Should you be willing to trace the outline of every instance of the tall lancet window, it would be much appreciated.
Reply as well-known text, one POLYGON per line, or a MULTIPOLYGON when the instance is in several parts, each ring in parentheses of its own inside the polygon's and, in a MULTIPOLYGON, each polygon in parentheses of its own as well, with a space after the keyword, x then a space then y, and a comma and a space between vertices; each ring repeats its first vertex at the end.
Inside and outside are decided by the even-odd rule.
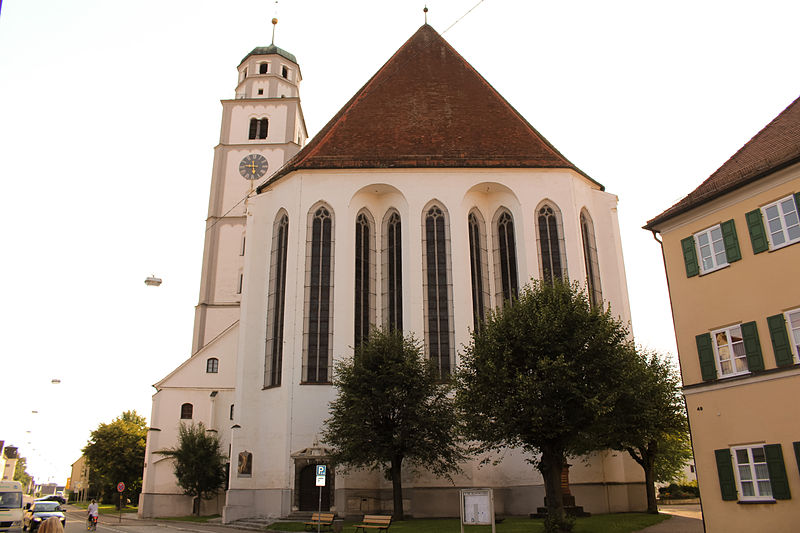
POLYGON ((354 299, 355 303, 354 322, 354 347, 358 347, 368 336, 371 325, 374 321, 375 298, 374 263, 375 252, 374 247, 374 224, 367 211, 363 211, 356 217, 355 234, 355 290, 354 299))
POLYGON ((284 319, 288 238, 288 217, 285 212, 281 211, 276 218, 273 230, 270 261, 267 317, 265 367, 264 387, 275 387, 281 385, 283 343, 284 337, 284 319))
POLYGON ((470 267, 472 292, 473 324, 476 332, 480 327, 486 315, 486 311, 489 304, 488 281, 488 270, 485 232, 483 219, 477 210, 473 210, 468 216, 468 220, 470 255, 470 267))
POLYGON ((495 269, 498 307, 504 303, 518 296, 518 283, 514 223, 511 213, 506 208, 501 208, 495 216, 494 230, 495 240, 495 269))
POLYGON ((329 383, 328 371, 332 339, 332 281, 333 267, 332 263, 333 251, 333 214, 326 206, 320 206, 310 212, 307 243, 306 302, 307 307, 304 338, 305 352, 303 374, 307 383, 329 383))
POLYGON ((383 326, 389 329, 402 331, 403 327, 402 284, 402 244, 401 219, 398 211, 390 210, 384 220, 383 251, 382 255, 383 269, 383 326))
POLYGON ((440 206, 435 204, 425 210, 423 242, 424 287, 426 330, 426 340, 428 355, 438 368, 440 376, 444 378, 450 374, 453 351, 452 310, 452 286, 449 255, 449 229, 446 215, 440 206))
POLYGON ((541 280, 551 283, 556 279, 566 279, 566 259, 561 214, 555 204, 549 203, 543 203, 537 211, 537 240, 540 264, 541 280))
POLYGON ((580 215, 580 221, 586 273, 587 292, 589 297, 590 303, 594 306, 602 306, 603 301, 601 289, 597 251, 594 229, 592 220, 587 211, 583 210, 580 215))

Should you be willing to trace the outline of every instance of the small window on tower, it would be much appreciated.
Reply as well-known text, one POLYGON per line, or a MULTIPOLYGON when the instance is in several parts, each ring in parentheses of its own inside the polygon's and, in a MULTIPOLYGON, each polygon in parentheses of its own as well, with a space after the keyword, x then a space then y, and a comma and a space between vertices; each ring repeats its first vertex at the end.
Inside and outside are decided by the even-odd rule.
POLYGON ((259 72, 260 74, 264 74, 268 73, 268 63, 261 63, 259 66, 259 72))
POLYGON ((237 295, 242 293, 243 283, 243 274, 240 273, 238 279, 237 295))
POLYGON ((247 70, 245 67, 244 72, 244 76, 242 77, 246 78, 247 76, 247 70))
POLYGON ((258 89, 258 92, 257 90, 258 95, 262 95, 264 94, 264 90, 262 89, 258 89))
POLYGON ((288 69, 286 66, 282 66, 282 77, 289 79, 288 78, 288 69))

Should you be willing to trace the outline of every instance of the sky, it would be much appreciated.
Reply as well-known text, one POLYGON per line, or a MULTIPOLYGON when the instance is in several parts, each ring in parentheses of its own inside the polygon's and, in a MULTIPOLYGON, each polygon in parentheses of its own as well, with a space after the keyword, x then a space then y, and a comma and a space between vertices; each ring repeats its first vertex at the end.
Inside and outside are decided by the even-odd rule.
MULTIPOLYGON (((0 440, 19 447, 37 481, 64 483, 94 428, 133 408, 150 419, 152 385, 190 356, 194 309, 197 299, 214 146, 219 142, 221 99, 233 99, 239 62, 250 50, 271 43, 271 17, 279 17, 275 44, 297 56, 302 72, 301 101, 309 134, 313 136, 422 24, 424 1, 394 0, 224 0, 141 0, 136 3, 102 0, 3 0, 0 15, 0 200, 3 222, 0 244, 3 304, 0 308, 0 440), (157 289, 142 283, 151 273, 165 280, 157 289)), ((796 24, 800 17, 800 1, 568 0, 427 0, 428 22, 568 159, 619 197, 619 215, 634 331, 637 342, 675 356, 675 341, 660 247, 642 225, 695 188, 800 94, 796 24)))

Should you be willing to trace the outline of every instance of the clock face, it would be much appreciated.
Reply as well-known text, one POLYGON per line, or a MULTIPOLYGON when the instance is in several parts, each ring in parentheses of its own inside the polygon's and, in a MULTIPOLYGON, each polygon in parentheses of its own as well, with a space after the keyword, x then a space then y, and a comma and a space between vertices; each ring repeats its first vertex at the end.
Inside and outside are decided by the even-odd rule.
POLYGON ((259 154, 251 154, 244 157, 239 164, 239 169, 240 173, 245 179, 252 180, 258 179, 264 176, 268 169, 268 163, 265 157, 259 154))

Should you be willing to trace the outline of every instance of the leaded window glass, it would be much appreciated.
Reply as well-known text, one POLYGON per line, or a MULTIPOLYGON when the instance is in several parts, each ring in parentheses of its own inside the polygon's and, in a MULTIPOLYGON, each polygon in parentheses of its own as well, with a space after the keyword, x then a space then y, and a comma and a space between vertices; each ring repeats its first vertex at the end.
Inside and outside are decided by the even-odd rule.
POLYGON ((496 232, 497 240, 495 251, 497 259, 496 263, 499 275, 499 287, 500 291, 498 295, 503 303, 518 296, 518 285, 516 251, 513 219, 509 211, 503 210, 497 218, 496 223, 496 232))
POLYGON ((385 271, 384 278, 386 285, 384 290, 385 298, 385 307, 384 324, 391 330, 402 330, 403 326, 402 287, 402 233, 401 218, 395 210, 389 216, 386 222, 385 232, 384 265, 385 271))
POLYGON ((542 280, 551 284, 557 279, 563 279, 566 270, 560 214, 550 204, 545 204, 539 209, 537 217, 538 227, 539 253, 542 280))
POLYGON ((441 208, 435 205, 428 209, 425 216, 425 240, 424 244, 426 273, 426 306, 427 322, 426 326, 428 355, 436 365, 442 378, 450 375, 452 346, 451 339, 450 292, 448 276, 448 264, 447 221, 441 208))
POLYGON ((469 239, 470 251, 470 264, 472 295, 473 317, 473 324, 476 331, 479 329, 486 314, 486 308, 488 299, 486 294, 487 290, 485 278, 486 274, 486 270, 484 262, 484 247, 483 226, 482 222, 473 211, 468 216, 469 239))
POLYGON ((306 339, 306 364, 305 381, 311 383, 325 383, 329 381, 328 371, 330 347, 331 321, 332 271, 332 250, 333 242, 332 229, 333 221, 331 212, 324 206, 319 208, 314 212, 311 222, 311 240, 309 254, 309 265, 308 304, 306 339))
POLYGON ((592 220, 586 212, 581 212, 580 217, 582 240, 586 273, 587 290, 590 302, 594 306, 602 306, 603 301, 600 281, 598 257, 594 229, 592 220))
POLYGON ((370 222, 366 214, 362 213, 356 217, 355 238, 355 291, 354 298, 355 302, 354 323, 354 347, 358 347, 368 337, 370 325, 370 305, 371 259, 371 248, 370 243, 371 235, 370 222))
POLYGON ((270 278, 268 296, 265 378, 264 387, 280 386, 281 382, 283 342, 284 338, 284 319, 286 284, 286 276, 288 237, 288 218, 284 213, 276 223, 273 229, 273 237, 271 255, 270 278))

